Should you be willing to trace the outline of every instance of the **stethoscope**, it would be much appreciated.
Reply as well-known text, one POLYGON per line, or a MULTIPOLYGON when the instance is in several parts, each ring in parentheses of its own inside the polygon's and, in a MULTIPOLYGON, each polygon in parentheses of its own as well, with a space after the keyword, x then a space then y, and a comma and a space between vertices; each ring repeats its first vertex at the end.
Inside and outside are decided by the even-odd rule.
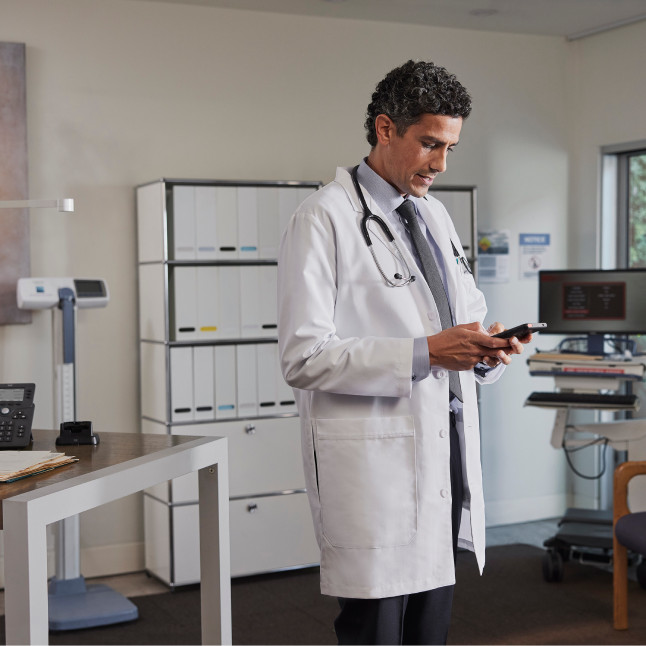
POLYGON ((396 241, 389 228, 382 218, 372 213, 368 207, 358 181, 358 165, 352 169, 351 175, 355 188, 363 209, 363 216, 360 223, 361 232, 368 248, 381 275, 388 286, 393 287, 402 287, 408 285, 417 279, 412 273, 396 241), (386 237, 388 244, 392 246, 392 249, 386 245, 390 252, 401 265, 404 274, 398 272, 393 275, 394 280, 388 277, 382 268, 373 248, 372 240, 368 229, 368 225, 371 220, 378 224, 386 237))
MULTIPOLYGON (((363 209, 363 214, 360 225, 362 235, 380 273, 387 285, 391 287, 402 287, 408 285, 416 280, 409 267, 396 241, 389 228, 382 218, 372 213, 368 207, 358 180, 358 165, 351 170, 352 180, 363 209), (367 224, 372 220, 379 225, 387 239, 387 243, 391 245, 390 252, 401 264, 404 274, 398 272, 393 275, 394 281, 386 275, 375 253, 367 224)), ((464 271, 472 274, 471 268, 466 258, 460 255, 451 239, 452 249, 457 263, 462 263, 464 271)))

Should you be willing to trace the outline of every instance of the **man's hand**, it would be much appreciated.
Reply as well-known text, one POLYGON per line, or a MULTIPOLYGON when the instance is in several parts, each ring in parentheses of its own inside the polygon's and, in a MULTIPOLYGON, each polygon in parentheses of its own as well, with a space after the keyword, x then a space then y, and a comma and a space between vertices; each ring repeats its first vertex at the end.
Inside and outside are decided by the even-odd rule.
MULTIPOLYGON (((511 354, 521 354, 523 351, 523 344, 529 343, 534 336, 530 333, 521 338, 513 337, 506 340, 510 347, 495 355, 489 356, 483 356, 482 361, 488 366, 492 368, 497 366, 501 362, 507 365, 511 362, 511 354)), ((497 322, 489 326, 487 332, 491 335, 498 334, 506 329, 503 324, 497 322)))
MULTIPOLYGON (((479 322, 475 322, 467 324, 461 324, 445 330, 435 335, 427 337, 430 361, 431 365, 440 366, 450 370, 471 370, 478 362, 485 362, 489 367, 494 367, 500 363, 510 364, 511 359, 510 355, 522 352, 522 343, 514 337, 510 339, 499 339, 490 335, 505 329, 500 323, 495 323, 487 332, 479 322)), ((522 342, 531 341, 531 335, 527 335, 522 342)))

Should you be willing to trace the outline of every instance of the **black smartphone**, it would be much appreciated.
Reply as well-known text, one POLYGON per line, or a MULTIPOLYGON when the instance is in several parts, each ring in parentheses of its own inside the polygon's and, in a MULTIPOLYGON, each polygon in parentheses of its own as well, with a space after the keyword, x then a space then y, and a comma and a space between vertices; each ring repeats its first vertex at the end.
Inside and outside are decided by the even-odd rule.
POLYGON ((522 338, 532 333, 543 331, 547 328, 547 324, 542 322, 538 323, 525 323, 509 329, 494 335, 495 338, 501 338, 505 339, 514 336, 518 338, 522 338))

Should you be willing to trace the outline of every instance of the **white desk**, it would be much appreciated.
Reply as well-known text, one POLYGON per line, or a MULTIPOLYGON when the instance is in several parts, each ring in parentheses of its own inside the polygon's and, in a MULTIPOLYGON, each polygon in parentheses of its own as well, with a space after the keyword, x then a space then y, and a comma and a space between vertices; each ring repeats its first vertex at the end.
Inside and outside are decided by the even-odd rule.
MULTIPOLYGON (((48 603, 46 525, 115 500, 161 482, 195 471, 199 472, 199 516, 201 577, 202 641, 206 644, 232 644, 231 621, 227 444, 225 438, 163 436, 101 432, 99 446, 59 447, 55 449, 81 458, 78 463, 43 474, 0 486, 4 533, 6 644, 48 644, 48 603)), ((57 431, 34 431, 34 449, 53 449, 57 431)))

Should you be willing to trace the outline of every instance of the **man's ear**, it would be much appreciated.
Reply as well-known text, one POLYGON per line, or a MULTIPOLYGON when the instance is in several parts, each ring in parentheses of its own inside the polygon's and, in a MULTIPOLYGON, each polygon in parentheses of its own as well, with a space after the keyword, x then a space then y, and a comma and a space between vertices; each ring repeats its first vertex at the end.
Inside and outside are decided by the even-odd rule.
POLYGON ((396 128, 394 123, 386 114, 380 114, 375 119, 375 130, 378 143, 384 146, 388 146, 396 134, 396 128))

